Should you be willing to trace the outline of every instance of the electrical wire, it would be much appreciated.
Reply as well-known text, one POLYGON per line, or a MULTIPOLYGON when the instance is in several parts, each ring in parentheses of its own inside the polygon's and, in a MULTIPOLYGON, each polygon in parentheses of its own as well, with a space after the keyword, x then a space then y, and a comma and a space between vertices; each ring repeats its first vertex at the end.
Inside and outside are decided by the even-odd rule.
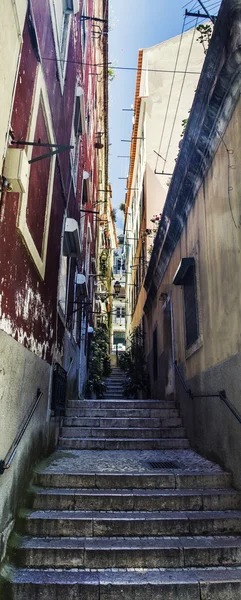
MULTIPOLYGON (((180 54, 181 47, 183 36, 186 18, 187 17, 184 17, 182 30, 179 42, 176 59, 173 74, 167 105, 164 120, 162 129, 160 142, 158 150, 158 154, 161 154, 161 147, 163 139, 169 108, 174 84, 175 76, 177 72, 177 67, 178 61, 180 54)), ((157 169, 158 159, 159 157, 157 156, 155 168, 156 171, 157 169)), ((164 170, 165 165, 165 161, 164 160, 163 168, 164 170)))
POLYGON ((233 171, 236 167, 230 164, 230 155, 232 155, 234 150, 230 150, 227 145, 223 137, 219 132, 220 131, 216 130, 224 146, 227 153, 228 161, 228 199, 230 211, 233 222, 236 229, 240 229, 241 225, 241 222, 237 225, 234 215, 232 207, 231 200, 230 192, 233 191, 233 187, 230 184, 230 174, 231 168, 233 171))
MULTIPOLYGON (((105 66, 104 64, 86 63, 85 63, 81 61, 76 61, 67 59, 65 60, 61 58, 61 59, 46 57, 41 57, 42 60, 50 61, 54 61, 57 62, 57 61, 69 63, 73 64, 77 64, 81 66, 83 65, 93 67, 100 67, 98 68, 105 66)), ((130 71, 140 71, 140 68, 136 67, 132 67, 112 66, 111 63, 107 63, 110 64, 113 69, 113 70, 130 71)), ((143 67, 142 72, 152 72, 167 73, 171 73, 175 72, 173 70, 161 69, 154 69, 144 68, 143 67)), ((193 71, 191 71, 187 73, 189 74, 198 75, 202 74, 200 72, 193 71)), ((176 71, 177 74, 183 74, 186 72, 184 71, 176 71)))
MULTIPOLYGON (((185 81, 187 72, 187 69, 189 62, 193 46, 195 34, 196 32, 196 26, 194 29, 190 47, 188 55, 186 64, 186 68, 181 87, 179 95, 175 113, 173 123, 169 140, 166 152, 165 159, 165 163, 166 163, 171 143, 174 129, 176 122, 179 107, 185 81)), ((198 20, 198 18, 197 17, 196 24, 198 20)))

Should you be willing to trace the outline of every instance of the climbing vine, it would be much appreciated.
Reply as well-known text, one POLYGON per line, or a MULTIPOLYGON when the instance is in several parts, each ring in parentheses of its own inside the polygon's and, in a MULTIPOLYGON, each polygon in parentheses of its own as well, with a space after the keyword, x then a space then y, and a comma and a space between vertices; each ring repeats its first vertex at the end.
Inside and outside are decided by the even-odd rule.
POLYGON ((108 352, 109 338, 109 332, 107 326, 101 322, 95 329, 91 346, 91 353, 89 373, 86 389, 87 397, 93 393, 99 398, 104 397, 104 393, 106 389, 105 378, 110 376, 111 372, 111 366, 110 357, 108 352))

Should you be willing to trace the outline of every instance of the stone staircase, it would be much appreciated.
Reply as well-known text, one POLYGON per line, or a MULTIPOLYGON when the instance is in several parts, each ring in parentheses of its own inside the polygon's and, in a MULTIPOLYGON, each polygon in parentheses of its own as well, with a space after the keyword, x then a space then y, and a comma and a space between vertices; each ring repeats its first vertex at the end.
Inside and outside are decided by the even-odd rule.
POLYGON ((61 448, 72 449, 84 449, 123 450, 182 449, 189 448, 189 442, 185 436, 185 432, 174 401, 146 400, 127 400, 123 398, 123 390, 122 386, 124 379, 121 371, 117 368, 112 370, 112 376, 107 380, 107 390, 104 400, 73 400, 68 402, 64 424, 61 430, 59 444, 61 448))
POLYGON ((117 399, 110 384, 112 399, 69 402, 60 439, 60 447, 47 462, 39 466, 35 473, 31 509, 20 513, 17 532, 12 536, 10 557, 14 566, 6 576, 5 590, 1 600, 67 600, 104 600, 233 600, 241 596, 241 495, 231 487, 231 475, 216 465, 198 455, 189 448, 177 409, 173 402, 117 399))
POLYGON ((122 398, 123 396, 123 384, 125 380, 125 375, 121 369, 117 367, 113 367, 115 368, 112 368, 112 372, 110 377, 106 379, 106 389, 105 398, 107 399, 111 399, 114 397, 115 399, 122 398))

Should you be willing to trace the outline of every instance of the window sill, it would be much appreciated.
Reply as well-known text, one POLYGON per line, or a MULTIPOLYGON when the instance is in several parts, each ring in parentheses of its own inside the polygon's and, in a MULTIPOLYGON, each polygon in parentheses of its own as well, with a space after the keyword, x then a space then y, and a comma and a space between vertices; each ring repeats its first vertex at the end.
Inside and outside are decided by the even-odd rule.
POLYGON ((204 336, 200 335, 199 336, 195 342, 187 349, 185 349, 185 356, 186 360, 189 358, 200 349, 203 345, 203 337, 204 336))

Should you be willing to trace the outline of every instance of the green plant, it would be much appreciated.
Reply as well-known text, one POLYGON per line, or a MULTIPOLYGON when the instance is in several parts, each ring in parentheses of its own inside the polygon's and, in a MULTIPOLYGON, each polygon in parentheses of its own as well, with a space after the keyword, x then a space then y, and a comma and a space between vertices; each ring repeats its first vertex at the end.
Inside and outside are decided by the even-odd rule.
POLYGON ((122 370, 126 372, 127 376, 126 380, 123 386, 124 393, 127 398, 132 397, 136 397, 141 393, 148 394, 148 379, 147 368, 144 349, 144 335, 140 327, 134 329, 130 336, 130 347, 124 352, 123 352, 119 358, 119 365, 122 370))
POLYGON ((116 209, 112 209, 111 214, 112 219, 115 223, 116 221, 116 209))
POLYGON ((123 212, 125 212, 125 204, 123 201, 121 204, 120 202, 119 209, 120 210, 123 212))
POLYGON ((197 27, 197 31, 201 34, 200 35, 197 39, 203 46, 205 55, 207 52, 208 48, 212 35, 213 30, 211 24, 201 24, 197 27))
POLYGON ((109 67, 108 70, 108 78, 110 82, 114 80, 115 78, 115 73, 113 68, 109 67))
POLYGON ((182 121, 182 130, 181 137, 183 137, 185 133, 186 127, 188 122, 188 118, 184 119, 182 121))
POLYGON ((99 323, 94 332, 91 348, 91 354, 89 371, 89 375, 86 386, 86 393, 88 397, 92 392, 96 394, 97 398, 103 398, 106 387, 104 378, 109 376, 111 373, 111 369, 110 358, 108 354, 108 349, 109 335, 108 330, 105 324, 99 323))
POLYGON ((109 268, 109 253, 108 249, 104 249, 101 253, 99 261, 100 261, 99 266, 101 275, 105 278, 107 276, 109 268))

